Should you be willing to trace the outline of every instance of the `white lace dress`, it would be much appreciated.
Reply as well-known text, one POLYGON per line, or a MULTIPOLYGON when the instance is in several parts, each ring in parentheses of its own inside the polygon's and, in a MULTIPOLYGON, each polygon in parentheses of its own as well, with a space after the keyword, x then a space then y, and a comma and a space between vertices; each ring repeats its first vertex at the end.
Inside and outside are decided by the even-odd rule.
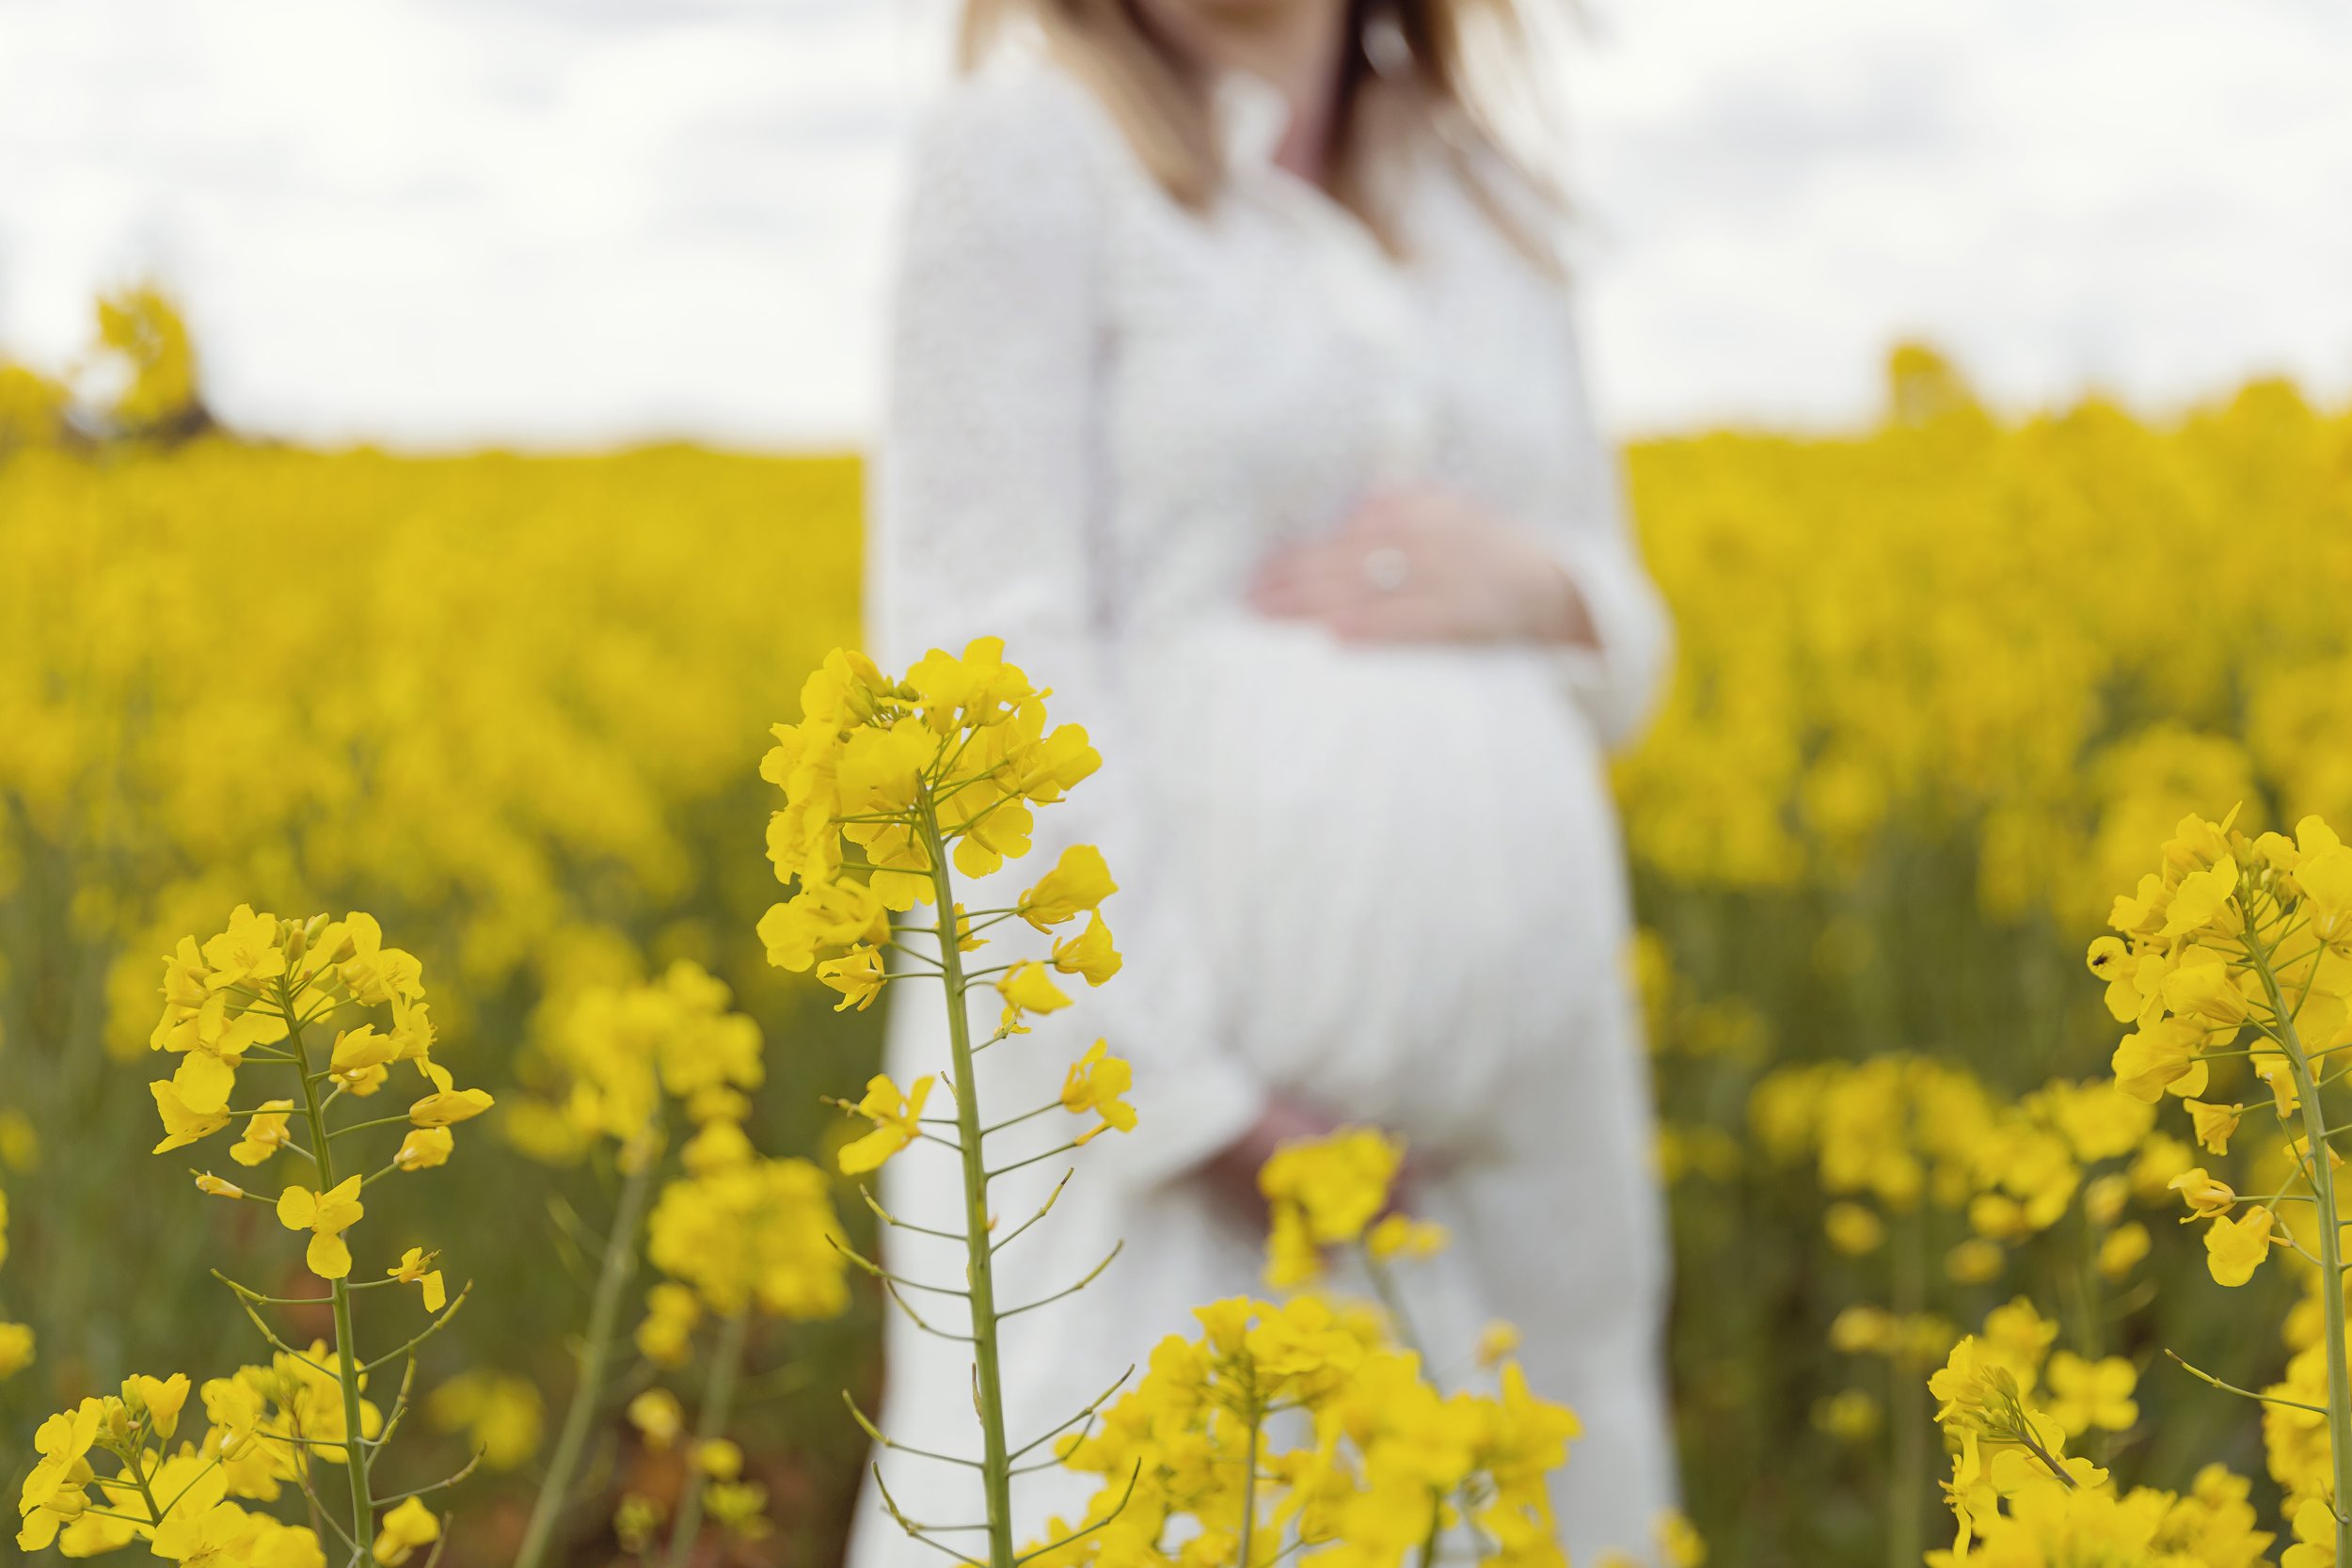
MULTIPOLYGON (((896 326, 893 387, 869 558, 870 641, 888 664, 991 634, 1094 736, 1105 764, 1065 805, 1040 812, 1041 847, 973 901, 999 905, 1069 841, 1099 843, 1122 888, 1104 909, 1128 966, 1114 981, 982 1059, 992 1118, 1054 1098, 1061 1066, 1099 1035, 1136 1064, 1139 1130, 1091 1144, 1056 1212, 1002 1254, 1001 1304, 1018 1305, 1073 1283, 1121 1236, 1127 1250, 1084 1294, 1012 1321, 1004 1370, 1017 1443, 1066 1418, 1208 1300, 1263 1290, 1259 1235, 1187 1173, 1251 1123, 1270 1091, 1399 1131, 1445 1168, 1420 1205, 1454 1233, 1444 1258, 1408 1270, 1407 1298, 1440 1382, 1468 1382, 1478 1332, 1496 1318, 1518 1324, 1533 1386, 1575 1406, 1586 1427, 1556 1488, 1565 1540, 1581 1562, 1613 1545, 1644 1557, 1676 1486, 1659 1361, 1666 1262, 1638 1014, 1627 985, 1628 899, 1602 751, 1641 721, 1667 658, 1668 623, 1629 538, 1582 394, 1567 295, 1493 227, 1447 159, 1425 148, 1396 162, 1407 261, 1394 261, 1344 209, 1270 161, 1283 119, 1278 95, 1246 77, 1219 85, 1230 186, 1205 219, 1165 198, 1090 93, 1046 66, 1025 62, 954 87, 920 141, 896 326), (1600 650, 1340 646, 1318 630, 1254 618, 1242 589, 1269 548, 1327 531, 1369 486, 1412 479, 1456 487, 1549 540, 1588 600, 1600 650)), ((968 1351, 891 1314, 883 1430, 914 1448, 976 1452, 968 1351)), ((958 1172, 945 1149, 916 1146, 887 1167, 882 1201, 907 1221, 955 1229, 958 1172)), ((979 1498, 963 1471, 894 1454, 882 1465, 902 1509, 933 1526, 977 1520, 979 1498)), ((902 1079, 944 1066, 936 992, 894 987, 888 1065, 902 1079)), ((939 1563, 883 1516, 869 1482, 852 1568, 939 1563)), ((953 1287, 963 1277, 959 1248, 901 1230, 887 1241, 894 1269, 953 1287)), ((1075 1517, 1089 1488, 1041 1472, 1016 1493, 1036 1532, 1051 1511, 1075 1517)), ((1025 1218, 1071 1160, 1037 1164, 1000 1184, 1000 1223, 1025 1218)), ((995 1164, 1068 1136, 1058 1114, 1009 1133, 995 1164)), ((956 1328, 961 1302, 914 1294, 915 1309, 956 1328)))

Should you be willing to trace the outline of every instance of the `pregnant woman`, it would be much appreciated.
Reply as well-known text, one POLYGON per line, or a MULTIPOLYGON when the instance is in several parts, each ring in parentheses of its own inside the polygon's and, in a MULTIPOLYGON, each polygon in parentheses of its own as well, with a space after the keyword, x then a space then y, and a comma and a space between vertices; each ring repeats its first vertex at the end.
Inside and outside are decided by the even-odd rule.
MULTIPOLYGON (((1105 908, 1127 970, 982 1059, 991 1117, 1053 1099, 1062 1064, 1099 1035, 1136 1064, 1138 1129, 1089 1145, 1060 1206, 1002 1256, 1001 1303, 1043 1297, 1083 1276, 1120 1237, 1126 1250, 1082 1295, 1011 1321, 1003 1370, 1016 1444, 1071 1416, 1206 1301, 1257 1291, 1266 1223, 1250 1177, 1279 1141, 1349 1123, 1387 1128, 1411 1149, 1406 1205, 1451 1229, 1450 1250, 1407 1273, 1408 1306, 1440 1384, 1459 1384, 1484 1324, 1513 1322, 1534 1391, 1573 1405, 1586 1429, 1555 1485, 1565 1543, 1581 1563, 1613 1547, 1643 1560, 1677 1489, 1658 1360, 1666 1260, 1638 1014, 1627 983, 1628 895, 1603 755, 1643 721, 1668 657, 1669 625, 1629 536, 1583 393, 1551 202, 1485 129, 1465 55, 1515 37, 1504 0, 973 0, 967 64, 919 143, 897 313, 891 401, 870 554, 871 641, 889 664, 990 634, 1095 738, 1104 768, 1040 823, 1057 836, 1006 878, 1042 870, 1064 841, 1097 843, 1123 888, 1105 908)), ((966 1452, 974 1444, 968 1349, 893 1313, 882 1429, 913 1448, 966 1452)), ((913 1224, 959 1230, 953 1156, 920 1145, 888 1166, 883 1203, 913 1224)), ((980 1517, 968 1474, 894 1452, 884 1473, 908 1515, 942 1527, 980 1517)), ((939 1561, 883 1515, 869 1485, 853 1568, 939 1561)), ((936 1017, 902 1003, 888 1049, 900 1083, 941 1065, 936 1017)), ((1045 1470, 1016 1485, 1025 1521, 1078 1516, 1090 1487, 1045 1470)), ((892 1231, 893 1268, 951 1286, 961 1278, 957 1245, 892 1231)), ((998 1186, 1000 1230, 1028 1215, 1071 1161, 1037 1164, 998 1186)))

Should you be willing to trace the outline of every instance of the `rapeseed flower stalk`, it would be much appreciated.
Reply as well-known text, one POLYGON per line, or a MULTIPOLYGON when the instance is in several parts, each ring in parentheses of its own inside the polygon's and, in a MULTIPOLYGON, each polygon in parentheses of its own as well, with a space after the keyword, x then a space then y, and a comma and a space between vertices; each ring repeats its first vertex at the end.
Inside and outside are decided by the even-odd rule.
POLYGON ((762 1159, 732 1119, 707 1121, 681 1151, 684 1172, 664 1185, 648 1221, 647 1257, 671 1281, 655 1288, 637 1342, 657 1366, 683 1364, 697 1324, 707 1315, 718 1324, 706 1369, 690 1466, 674 1518, 665 1561, 673 1568, 688 1562, 708 1503, 723 1525, 740 1535, 765 1528, 739 1473, 739 1453, 725 1437, 755 1315, 806 1322, 836 1316, 848 1307, 846 1245, 822 1171, 805 1159, 762 1159), (733 1464, 717 1463, 716 1458, 735 1452, 733 1464))
POLYGON ((2292 1171, 2280 1191, 2244 1196, 2200 1166, 2173 1180, 2192 1221, 2202 1221, 2208 1273, 2221 1286, 2243 1286, 2278 1247, 2291 1248, 2316 1266, 2322 1323, 2316 1356, 2298 1357, 2289 1382, 2311 1386, 2324 1368, 2325 1405, 2308 1398, 2296 1402, 2299 1415, 2324 1415, 2325 1433, 2304 1429, 2325 1444, 2325 1472, 2305 1459, 2280 1476, 2294 1508, 2296 1567, 2352 1560, 2352 1368, 2347 1367, 2343 1225, 2335 1174, 2343 1160, 2332 1145, 2325 1092, 2343 1073, 2328 1058, 2352 1046, 2352 853, 2320 817, 2305 816, 2292 839, 2273 832, 2248 839, 2232 813, 2217 823, 2191 814, 2163 847, 2160 866, 2113 904, 2109 934, 2093 941, 2087 957, 2114 1019, 2132 1026, 2112 1059, 2118 1087, 2142 1101, 2182 1100, 2201 1146, 2225 1154, 2247 1115, 2272 1112, 2285 1139, 2292 1171), (2242 1058, 2265 1092, 2257 1108, 2208 1100, 2214 1064, 2242 1058), (2308 1228, 2280 1219, 2295 1205, 2310 1206, 2308 1228))
MULTIPOLYGON (((694 1143, 707 1162, 712 1150, 749 1148, 739 1128, 764 1076, 761 1033, 750 1018, 729 1011, 729 989, 696 965, 680 960, 655 982, 632 987, 592 987, 570 1001, 548 1035, 547 1053, 561 1077, 562 1098, 530 1101, 511 1119, 510 1133, 533 1153, 554 1159, 573 1158, 608 1146, 621 1177, 620 1192, 607 1227, 569 1403, 514 1566, 534 1568, 547 1557, 603 1401, 608 1361, 618 1335, 621 1307, 637 1269, 649 1202, 674 1132, 680 1122, 699 1128, 694 1143)), ((834 1223, 828 1206, 814 1219, 822 1237, 834 1223)))
POLYGON ((373 1491, 373 1463, 406 1413, 418 1345, 448 1323, 466 1297, 449 1298, 435 1255, 416 1246, 357 1284, 350 1234, 365 1216, 368 1185, 443 1163, 454 1139, 450 1130, 491 1106, 485 1091, 460 1088, 433 1054, 436 1039, 418 960, 384 943, 376 921, 362 913, 290 922, 239 905, 223 930, 201 943, 185 937, 164 961, 164 1009, 150 1044, 179 1058, 173 1075, 150 1085, 166 1132, 157 1153, 195 1146, 244 1118, 244 1134, 228 1152, 239 1165, 257 1172, 281 1157, 302 1162, 306 1180, 285 1182, 275 1200, 208 1171, 195 1175, 199 1192, 270 1206, 285 1229, 307 1234, 304 1261, 328 1293, 291 1298, 268 1295, 218 1275, 278 1354, 199 1390, 213 1427, 202 1447, 166 1450, 191 1389, 186 1374, 126 1380, 120 1399, 88 1400, 45 1422, 35 1443, 42 1457, 21 1495, 19 1544, 33 1550, 71 1531, 66 1549, 76 1556, 147 1540, 156 1556, 230 1568, 324 1568, 319 1527, 332 1531, 355 1563, 366 1557, 392 1568, 441 1536, 442 1522, 420 1500, 469 1474, 474 1461, 442 1482, 385 1497, 373 1491), (429 1322, 389 1353, 366 1360, 356 1339, 352 1299, 360 1290, 417 1287, 429 1322), (259 1309, 268 1306, 329 1306, 335 1338, 300 1351, 280 1338, 259 1309), (336 1123, 335 1107, 383 1092, 396 1066, 414 1069, 422 1089, 403 1113, 336 1123), (339 1177, 338 1141, 387 1127, 403 1130, 380 1167, 339 1177), (290 1480, 309 1501, 313 1527, 290 1529, 230 1498, 272 1499, 290 1480), (339 1520, 315 1485, 318 1464, 342 1467, 348 1486, 348 1525, 339 1520), (366 1398, 371 1373, 397 1360, 406 1365, 389 1414, 366 1398), (118 1480, 100 1480, 87 1459, 93 1445, 121 1462, 118 1480), (293 1094, 270 1099, 254 1084, 284 1075, 293 1094))
MULTIPOLYGON (((900 1289, 928 1290, 966 1303, 981 1457, 946 1459, 977 1470, 985 1497, 988 1568, 1016 1568, 1010 1482, 1014 1449, 1006 1427, 999 1362, 999 1325, 1009 1310, 997 1303, 993 1253, 1052 1205, 997 1241, 989 1201, 990 1181, 1014 1167, 988 1165, 989 1135, 1059 1109, 1090 1124, 1057 1148, 1014 1163, 1022 1165, 1073 1150, 1104 1131, 1132 1128, 1127 1065, 1100 1046, 1071 1065, 1060 1098, 992 1124, 985 1120, 974 1067, 977 1053, 1027 1032, 1025 1018, 1069 1006, 1057 974, 1102 985, 1121 964, 1099 907, 1117 888, 1099 851, 1075 846, 1010 906, 966 910, 958 897, 956 877, 984 878, 1030 850, 1035 808, 1057 803, 1100 766, 1080 726, 1047 727, 1046 694, 1004 659, 1001 640, 978 639, 956 657, 935 649, 894 679, 859 653, 835 651, 803 687, 801 723, 780 726, 760 771, 786 795, 771 822, 767 848, 780 879, 798 888, 758 923, 771 963, 815 975, 840 995, 839 1009, 866 1007, 885 985, 915 974, 942 982, 949 1053, 945 1082, 928 1074, 904 1086, 879 1075, 848 1109, 871 1128, 838 1156, 844 1174, 867 1174, 919 1138, 954 1149, 961 1163, 966 1272, 960 1288, 903 1279, 873 1260, 851 1255, 921 1326, 900 1289), (984 943, 983 933, 1015 920, 1050 934, 1085 916, 1081 931, 1056 941, 1047 956, 968 970, 964 957, 984 943), (992 985, 1003 1006, 995 1032, 975 1043, 966 1001, 980 984, 992 985), (952 1099, 952 1118, 922 1115, 935 1085, 952 1099), (929 905, 932 925, 890 921, 929 905)), ((925 1529, 888 1505, 900 1526, 921 1538, 925 1529)), ((857 1413, 871 1437, 891 1441, 857 1413)), ((1111 1259, 1069 1289, 1083 1289, 1111 1259)), ((867 1197, 884 1223, 900 1223, 867 1197)))
POLYGON ((1581 1429, 1572 1411, 1534 1396, 1510 1354, 1518 1336, 1505 1324, 1490 1325, 1478 1351, 1481 1364, 1498 1369, 1495 1393, 1442 1392, 1429 1379, 1417 1337, 1389 1271, 1394 1261, 1431 1257, 1447 1243, 1442 1227, 1412 1219, 1391 1206, 1406 1156, 1403 1143, 1371 1128, 1353 1128, 1283 1146, 1260 1169, 1259 1183, 1269 1203, 1268 1282, 1308 1291, 1279 1305, 1238 1297, 1197 1309, 1200 1337, 1164 1338, 1137 1387, 1056 1444, 1065 1469, 1104 1478, 1082 1526, 1050 1520, 1046 1539, 1023 1555, 1062 1568, 1089 1563, 1271 1565, 1294 1550, 1351 1568, 1429 1568, 1449 1530, 1468 1529, 1485 1561, 1522 1568, 1565 1568, 1546 1481, 1581 1429), (1379 1308, 1329 1301, 1309 1289, 1327 1282, 1326 1253, 1346 1251, 1369 1273, 1379 1308))
MULTIPOLYGON (((740 1452, 723 1438, 756 1316, 805 1322, 836 1316, 849 1306, 839 1224, 822 1176, 807 1160, 761 1158, 742 1127, 765 1073, 760 1033, 750 1018, 729 1011, 729 990, 695 965, 679 961, 650 985, 589 988, 561 1009, 547 1052, 562 1077, 562 1096, 532 1101, 513 1131, 529 1149, 553 1160, 611 1147, 623 1188, 606 1236, 575 1389, 516 1562, 522 1568, 546 1559, 597 1414, 621 1302, 643 1253, 667 1278, 651 1289, 634 1343, 657 1371, 687 1366, 706 1321, 718 1323, 706 1366, 692 1462, 675 1509, 635 1494, 622 1498, 617 1526, 632 1550, 648 1551, 661 1524, 671 1524, 664 1560, 682 1563, 695 1545, 706 1512, 739 1537, 763 1532, 762 1488, 739 1479, 740 1452), (670 1163, 672 1137, 691 1129, 670 1163)), ((628 1406, 631 1422, 666 1448, 682 1428, 675 1396, 660 1387, 641 1389, 628 1406), (664 1427, 640 1418, 657 1401, 673 1415, 664 1427)))

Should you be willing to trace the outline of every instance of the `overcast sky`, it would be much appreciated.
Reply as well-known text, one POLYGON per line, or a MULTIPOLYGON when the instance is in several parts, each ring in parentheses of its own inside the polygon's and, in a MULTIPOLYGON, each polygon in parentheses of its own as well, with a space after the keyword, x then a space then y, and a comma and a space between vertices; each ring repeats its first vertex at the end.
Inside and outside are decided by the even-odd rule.
MULTIPOLYGON (((860 440, 879 393, 875 351, 903 137, 944 57, 939 0, 0 0, 0 353, 56 367, 82 344, 96 287, 151 274, 180 291, 199 331, 214 404, 234 426, 309 440, 569 446, 674 434, 765 448, 860 440)), ((2249 374, 2287 371, 2332 396, 2352 390, 2352 8, 2338 0, 1587 0, 1594 24, 1566 66, 1577 184, 1591 229, 1589 298, 1602 404, 1626 432, 1731 420, 1815 424, 1857 419, 1875 406, 1883 349, 1905 333, 1944 342, 2004 402, 2046 404, 2095 386, 2158 408, 2214 394, 2249 374)))

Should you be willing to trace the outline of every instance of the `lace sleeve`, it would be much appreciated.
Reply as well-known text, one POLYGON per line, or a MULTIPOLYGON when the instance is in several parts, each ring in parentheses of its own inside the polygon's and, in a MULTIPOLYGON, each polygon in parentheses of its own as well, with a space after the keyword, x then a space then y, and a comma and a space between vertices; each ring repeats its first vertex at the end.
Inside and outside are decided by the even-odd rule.
POLYGON ((1162 1180, 1221 1149, 1255 1121, 1265 1094, 1253 1073, 1217 1048, 1174 878, 1157 875, 1138 777, 1145 760, 1125 741, 1115 612, 1105 589, 1101 409, 1111 318, 1104 300, 1104 214, 1116 133, 1076 85, 1051 74, 968 81, 951 91, 918 143, 898 293, 878 506, 868 546, 867 609, 877 648, 901 666, 932 645, 959 649, 973 636, 1003 636, 1008 657, 1054 691, 1054 717, 1085 724, 1104 760, 1100 773, 1039 818, 1040 843, 1023 869, 1041 873, 1064 842, 1097 843, 1123 888, 1104 909, 1127 964, 1118 978, 1040 1025, 1039 1054, 1057 1056, 1060 1027, 1104 1035, 1135 1066, 1139 1127, 1103 1159, 1117 1178, 1162 1180))
POLYGON ((1573 480, 1566 505, 1549 521, 1549 542, 1584 598, 1596 630, 1597 649, 1574 649, 1557 656, 1565 684, 1586 709, 1603 742, 1615 749, 1634 739, 1658 702, 1672 657, 1673 629, 1666 607, 1643 562, 1627 519, 1617 458, 1602 439, 1589 405, 1575 332, 1571 327, 1567 355, 1574 409, 1568 435, 1573 480))

